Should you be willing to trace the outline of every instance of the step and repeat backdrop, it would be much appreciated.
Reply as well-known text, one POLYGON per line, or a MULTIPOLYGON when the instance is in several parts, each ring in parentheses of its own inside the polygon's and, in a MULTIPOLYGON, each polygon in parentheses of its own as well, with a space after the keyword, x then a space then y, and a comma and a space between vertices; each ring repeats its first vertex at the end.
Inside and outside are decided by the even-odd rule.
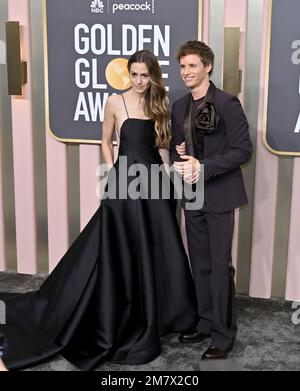
POLYGON ((265 133, 264 142, 268 149, 277 154, 288 155, 300 155, 300 30, 299 26, 300 4, 299 0, 291 0, 285 1, 277 0, 273 0, 270 16, 271 20, 270 26, 269 39, 270 50, 268 67, 269 77, 267 77, 268 91, 266 102, 267 103, 265 113, 267 117, 265 125, 265 133))
POLYGON ((109 95, 116 93, 121 93, 131 87, 127 69, 127 58, 138 50, 149 49, 156 55, 160 63, 166 88, 169 92, 170 102, 184 93, 184 88, 179 76, 179 67, 175 56, 179 45, 190 39, 198 39, 199 0, 180 1, 168 0, 94 0, 90 1, 74 0, 46 0, 47 79, 47 87, 49 119, 49 128, 53 135, 61 141, 86 142, 99 142, 105 105, 109 95))

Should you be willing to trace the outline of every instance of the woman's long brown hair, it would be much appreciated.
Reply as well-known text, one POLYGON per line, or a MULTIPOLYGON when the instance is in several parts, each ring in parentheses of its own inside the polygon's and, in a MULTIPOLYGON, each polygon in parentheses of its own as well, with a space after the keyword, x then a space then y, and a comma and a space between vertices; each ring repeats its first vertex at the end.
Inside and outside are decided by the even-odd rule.
POLYGON ((168 101, 164 84, 162 78, 162 74, 160 66, 154 54, 148 50, 142 50, 135 53, 129 58, 127 67, 129 72, 132 64, 135 63, 145 63, 148 69, 149 74, 150 84, 145 94, 144 105, 143 109, 147 117, 155 121, 156 140, 156 146, 160 148, 169 148, 169 146, 171 135, 169 124, 169 118, 168 101))

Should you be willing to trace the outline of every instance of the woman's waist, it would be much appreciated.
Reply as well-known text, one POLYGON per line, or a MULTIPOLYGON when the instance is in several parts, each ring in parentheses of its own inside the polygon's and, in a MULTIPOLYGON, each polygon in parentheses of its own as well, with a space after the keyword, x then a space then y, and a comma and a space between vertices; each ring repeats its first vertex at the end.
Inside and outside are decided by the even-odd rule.
POLYGON ((121 152, 123 151, 119 151, 117 162, 121 162, 122 160, 122 164, 128 165, 139 163, 147 165, 154 164, 163 164, 163 162, 159 153, 157 154, 129 154, 125 154, 121 152))
POLYGON ((158 149, 154 147, 148 147, 140 145, 135 147, 126 146, 124 144, 119 147, 118 155, 126 156, 129 159, 138 159, 145 160, 150 159, 161 160, 160 154, 158 149))
POLYGON ((142 139, 142 140, 138 138, 132 139, 134 138, 121 138, 120 141, 120 148, 129 149, 129 150, 134 149, 138 149, 140 148, 150 150, 157 150, 157 148, 155 145, 155 140, 153 139, 142 139))

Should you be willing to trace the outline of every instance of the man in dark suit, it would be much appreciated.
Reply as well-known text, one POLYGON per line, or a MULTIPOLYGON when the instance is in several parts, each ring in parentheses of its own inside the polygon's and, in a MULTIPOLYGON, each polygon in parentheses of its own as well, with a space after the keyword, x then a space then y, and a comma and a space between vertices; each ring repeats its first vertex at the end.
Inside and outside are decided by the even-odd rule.
POLYGON ((234 210, 247 202, 247 198, 240 166, 249 160, 252 152, 252 144, 249 136, 247 120, 238 98, 219 90, 210 80, 214 62, 214 53, 205 43, 197 41, 188 41, 180 47, 177 55, 180 65, 181 76, 186 86, 190 89, 189 93, 173 103, 171 119, 172 125, 172 136, 170 155, 176 171, 181 174, 185 183, 194 184, 198 181, 200 170, 204 178, 204 203, 201 209, 191 210, 185 209, 185 214, 189 254, 194 278, 198 302, 199 320, 196 328, 180 335, 179 340, 184 343, 198 342, 211 337, 212 343, 202 356, 202 359, 211 359, 226 358, 233 346, 236 335, 234 269, 232 265, 231 252, 234 223, 234 210))

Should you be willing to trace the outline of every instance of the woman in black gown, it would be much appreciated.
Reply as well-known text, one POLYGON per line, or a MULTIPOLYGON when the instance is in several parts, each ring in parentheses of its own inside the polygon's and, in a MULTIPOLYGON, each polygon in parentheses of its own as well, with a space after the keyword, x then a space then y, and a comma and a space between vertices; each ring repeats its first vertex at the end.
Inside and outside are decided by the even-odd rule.
POLYGON ((109 173, 106 195, 97 211, 38 291, 5 298, 7 310, 4 332, 9 342, 8 350, 4 360, 9 369, 15 369, 31 366, 59 353, 72 363, 85 370, 95 369, 102 360, 125 364, 143 364, 152 360, 160 354, 161 349, 159 337, 169 332, 181 332, 192 328, 196 322, 197 311, 194 287, 174 210, 174 201, 171 197, 165 198, 162 194, 171 181, 165 171, 161 169, 159 194, 151 198, 150 189, 155 191, 150 173, 151 164, 162 165, 159 149, 167 147, 170 139, 167 100, 159 64, 151 52, 145 50, 136 53, 129 59, 128 66, 132 87, 123 95, 110 96, 106 106, 103 133, 102 148, 106 163, 112 167, 109 173), (115 129, 119 143, 119 158, 113 166, 112 139, 115 129), (124 197, 124 182, 126 187, 126 197, 124 197))

